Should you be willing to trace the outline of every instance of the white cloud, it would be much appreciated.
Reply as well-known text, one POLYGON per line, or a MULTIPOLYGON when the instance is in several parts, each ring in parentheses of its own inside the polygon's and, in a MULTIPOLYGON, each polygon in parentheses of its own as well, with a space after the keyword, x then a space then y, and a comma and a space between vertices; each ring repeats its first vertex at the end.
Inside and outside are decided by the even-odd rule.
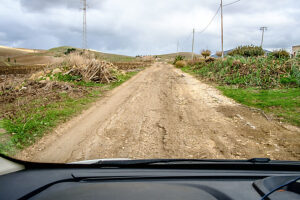
MULTIPOLYGON (((191 32, 194 27, 198 30, 204 28, 214 14, 220 2, 219 0, 132 0, 87 0, 89 6, 87 15, 88 47, 96 50, 133 55, 140 54, 158 54, 176 51, 176 42, 180 40, 180 50, 191 51, 191 32)), ((20 0, 16 1, 0 0, 0 18, 5 20, 0 20, 0 44, 9 45, 21 45, 28 48, 50 48, 62 45, 81 46, 82 14, 80 8, 80 0, 57 0, 53 1, 41 0, 20 0)), ((299 0, 243 0, 231 6, 224 7, 224 40, 225 50, 243 44, 259 44, 261 35, 259 26, 266 26, 270 29, 266 32, 264 46, 268 48, 288 48, 292 45, 300 44, 300 4, 299 0)), ((220 49, 220 16, 217 16, 209 28, 202 35, 196 34, 195 47, 196 51, 207 48, 213 51, 220 49)), ((233 1, 227 0, 225 4, 233 1)))

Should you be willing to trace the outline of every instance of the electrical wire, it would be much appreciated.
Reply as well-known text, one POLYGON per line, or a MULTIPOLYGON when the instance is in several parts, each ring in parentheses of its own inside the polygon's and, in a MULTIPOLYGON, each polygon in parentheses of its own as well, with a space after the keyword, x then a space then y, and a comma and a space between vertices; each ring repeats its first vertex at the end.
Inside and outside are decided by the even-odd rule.
POLYGON ((215 14, 205 28, 198 32, 200 34, 204 32, 210 25, 213 21, 214 19, 217 15, 220 9, 220 6, 219 6, 215 14))
POLYGON ((298 177, 294 179, 289 181, 286 183, 279 186, 263 196, 261 199, 261 200, 265 200, 265 198, 266 198, 273 193, 278 190, 282 188, 295 182, 299 180, 300 180, 300 177, 298 177))
MULTIPOLYGON (((195 31, 198 32, 200 34, 204 32, 211 24, 219 12, 221 7, 222 6, 219 6, 215 14, 211 19, 210 21, 205 28, 200 31, 195 31)), ((236 3, 242 0, 236 0, 236 1, 223 5, 223 7, 226 6, 228 6, 236 3)), ((183 43, 189 39, 192 33, 190 33, 190 35, 181 43, 183 43)))
POLYGON ((236 3, 242 0, 238 0, 227 4, 224 4, 223 7, 231 5, 236 3))
MULTIPOLYGON (((189 37, 185 37, 180 43, 180 39, 179 41, 178 39, 179 45, 178 44, 179 48, 180 49, 181 44, 180 46, 181 43, 185 43, 187 41, 191 38, 193 32, 189 32, 191 33, 187 36, 189 37)), ((183 52, 183 47, 181 47, 181 48, 183 52)))

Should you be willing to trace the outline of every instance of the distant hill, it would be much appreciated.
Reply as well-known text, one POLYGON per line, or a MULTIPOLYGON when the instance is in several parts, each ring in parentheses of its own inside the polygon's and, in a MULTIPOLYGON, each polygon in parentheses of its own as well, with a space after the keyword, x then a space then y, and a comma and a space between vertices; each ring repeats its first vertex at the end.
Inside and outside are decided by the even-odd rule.
MULTIPOLYGON (((78 52, 83 50, 80 48, 75 48, 71 46, 63 46, 52 48, 48 50, 24 49, 26 48, 15 48, 3 46, 0 46, 0 66, 21 65, 34 65, 41 64, 41 65, 53 63, 61 61, 68 49, 76 49, 78 52), (16 63, 14 62, 16 59, 16 63)), ((132 61, 136 59, 135 57, 113 54, 105 53, 94 50, 87 50, 94 54, 96 58, 112 62, 127 62, 132 61)))
MULTIPOLYGON (((94 53, 97 58, 112 62, 126 62, 131 61, 135 59, 135 57, 128 56, 116 54, 104 53, 96 50, 88 49, 86 50, 93 53, 94 53)), ((60 46, 62 47, 58 47, 50 49, 49 49, 47 53, 48 55, 51 54, 55 56, 64 56, 68 49, 75 49, 78 51, 82 51, 82 49, 81 48, 77 48, 70 46, 60 46)))
MULTIPOLYGON (((173 59, 178 55, 184 56, 186 59, 191 59, 192 55, 192 53, 190 52, 180 52, 176 53, 165 54, 159 55, 155 55, 156 57, 164 59, 173 59)), ((198 54, 194 54, 194 56, 201 56, 198 54)))
POLYGON ((56 59, 50 56, 36 56, 38 55, 46 52, 46 50, 29 49, 23 48, 17 48, 2 46, 0 46, 0 66, 22 65, 27 65, 46 64, 54 62, 58 59, 56 59))
POLYGON ((21 55, 37 52, 41 52, 45 50, 26 49, 24 48, 15 48, 11 47, 3 46, 0 45, 0 57, 7 57, 12 56, 10 57, 21 55))

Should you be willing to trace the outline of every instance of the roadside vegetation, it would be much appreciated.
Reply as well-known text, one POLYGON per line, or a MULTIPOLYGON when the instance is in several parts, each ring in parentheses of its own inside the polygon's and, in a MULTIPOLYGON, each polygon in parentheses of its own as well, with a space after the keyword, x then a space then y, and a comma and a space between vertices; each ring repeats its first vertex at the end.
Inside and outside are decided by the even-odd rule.
POLYGON ((87 53, 87 55, 77 53, 73 48, 67 48, 60 52, 66 55, 61 63, 56 63, 47 67, 43 70, 26 76, 22 75, 20 78, 17 74, 5 75, 4 82, 0 82, 0 111, 0 153, 12 156, 25 147, 30 145, 61 123, 66 121, 83 110, 87 108, 95 101, 106 91, 113 89, 132 77, 150 63, 143 64, 139 63, 127 65, 124 63, 119 66, 113 64, 109 62, 98 59, 95 55, 87 53))
POLYGON ((176 66, 187 72, 206 80, 217 84, 219 89, 227 96, 235 100, 240 103, 258 108, 283 121, 289 122, 300 127, 300 53, 294 58, 290 58, 289 53, 284 50, 275 51, 266 56, 260 47, 250 46, 244 47, 239 47, 230 52, 229 55, 224 58, 213 59, 209 57, 187 62, 186 66, 176 66))

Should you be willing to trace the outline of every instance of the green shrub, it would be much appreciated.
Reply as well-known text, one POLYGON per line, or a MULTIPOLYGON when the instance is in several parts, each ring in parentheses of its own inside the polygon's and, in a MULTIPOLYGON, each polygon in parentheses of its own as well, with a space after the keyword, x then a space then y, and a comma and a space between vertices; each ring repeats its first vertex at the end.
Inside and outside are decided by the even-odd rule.
POLYGON ((7 59, 7 62, 11 62, 9 61, 11 60, 9 56, 7 59))
POLYGON ((234 56, 230 56, 223 59, 216 59, 209 62, 201 62, 189 63, 189 69, 193 71, 194 73, 213 81, 217 82, 221 84, 234 85, 241 87, 258 87, 263 88, 286 87, 300 87, 300 68, 299 70, 300 59, 279 59, 272 57, 252 57, 234 56))
POLYGON ((254 57, 261 56, 265 54, 264 50, 261 47, 250 45, 246 46, 240 46, 234 49, 228 53, 228 55, 232 56, 241 55, 239 56, 250 57, 254 57))
POLYGON ((53 75, 58 79, 56 80, 67 82, 78 81, 82 80, 82 77, 80 76, 73 76, 69 74, 65 74, 60 73, 53 75))
POLYGON ((271 53, 271 57, 272 56, 276 58, 281 58, 286 59, 290 57, 290 53, 283 49, 279 49, 281 50, 275 50, 271 53))
POLYGON ((69 48, 63 53, 66 55, 70 54, 71 53, 76 51, 76 48, 69 48))
POLYGON ((177 60, 178 61, 184 60, 185 57, 181 55, 177 55, 174 60, 173 64, 176 64, 177 60))

